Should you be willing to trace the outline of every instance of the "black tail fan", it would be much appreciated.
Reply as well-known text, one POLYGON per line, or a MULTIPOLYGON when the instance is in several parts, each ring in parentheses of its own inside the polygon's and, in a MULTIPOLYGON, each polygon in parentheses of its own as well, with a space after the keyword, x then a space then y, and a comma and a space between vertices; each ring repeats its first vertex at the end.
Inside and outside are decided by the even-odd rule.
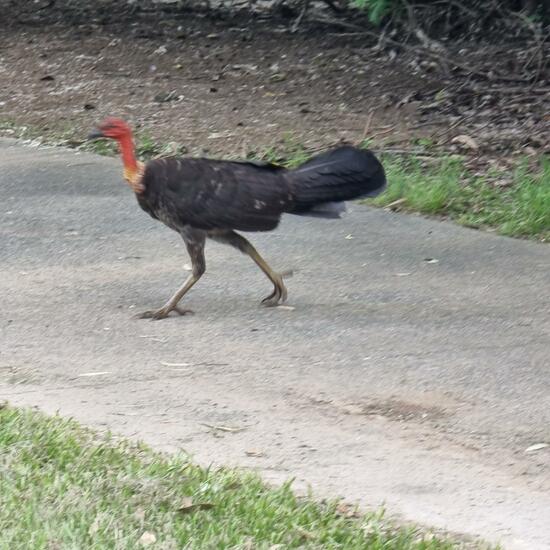
POLYGON ((386 185, 385 173, 382 165, 372 152, 355 148, 350 146, 345 146, 319 155, 297 168, 286 173, 286 177, 290 182, 294 197, 294 206, 290 213, 300 215, 330 218, 339 218, 341 212, 345 211, 344 201, 375 196, 382 192, 386 185))

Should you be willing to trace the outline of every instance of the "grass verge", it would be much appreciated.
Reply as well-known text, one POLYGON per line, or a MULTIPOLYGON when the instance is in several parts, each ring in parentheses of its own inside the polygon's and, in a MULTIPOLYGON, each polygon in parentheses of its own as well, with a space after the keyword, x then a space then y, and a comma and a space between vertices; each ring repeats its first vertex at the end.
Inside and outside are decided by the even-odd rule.
POLYGON ((337 503, 317 503, 310 499, 296 497, 288 483, 279 488, 268 488, 253 474, 225 469, 204 469, 190 463, 186 457, 160 455, 142 445, 98 435, 69 420, 4 406, 0 410, 0 548, 14 550, 69 549, 134 549, 146 546, 165 549, 283 549, 292 548, 364 550, 438 550, 458 548, 460 544, 442 540, 414 529, 394 529, 379 515, 359 516, 354 510, 337 503))
POLYGON ((445 217, 469 227, 493 230, 503 235, 550 241, 550 158, 542 157, 535 171, 529 170, 525 160, 510 175, 505 187, 501 188, 493 182, 498 181, 499 174, 474 175, 469 172, 460 159, 443 158, 427 165, 418 159, 383 157, 389 183, 387 191, 382 195, 366 202, 379 206, 395 209, 445 217))

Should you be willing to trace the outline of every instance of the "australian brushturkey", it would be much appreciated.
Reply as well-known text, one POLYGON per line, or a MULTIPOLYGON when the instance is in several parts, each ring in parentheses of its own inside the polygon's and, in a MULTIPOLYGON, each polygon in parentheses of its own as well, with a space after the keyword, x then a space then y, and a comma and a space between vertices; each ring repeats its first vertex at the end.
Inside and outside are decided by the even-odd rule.
POLYGON ((286 300, 287 294, 282 275, 272 270, 248 240, 235 231, 268 231, 276 228, 283 213, 330 218, 338 218, 345 209, 343 201, 375 195, 382 191, 386 182, 384 170, 381 164, 371 152, 347 146, 340 147, 314 157, 297 168, 290 170, 271 164, 178 157, 155 159, 143 164, 136 160, 131 130, 123 120, 109 117, 88 137, 93 138, 110 138, 118 141, 124 167, 124 177, 134 192, 142 209, 181 235, 185 243, 192 262, 192 272, 184 283, 160 309, 144 312, 142 318, 163 319, 172 311, 182 314, 189 312, 177 306, 181 299, 205 272, 204 246, 207 238, 231 245, 251 257, 274 285, 274 291, 262 301, 263 305, 274 306, 286 300))

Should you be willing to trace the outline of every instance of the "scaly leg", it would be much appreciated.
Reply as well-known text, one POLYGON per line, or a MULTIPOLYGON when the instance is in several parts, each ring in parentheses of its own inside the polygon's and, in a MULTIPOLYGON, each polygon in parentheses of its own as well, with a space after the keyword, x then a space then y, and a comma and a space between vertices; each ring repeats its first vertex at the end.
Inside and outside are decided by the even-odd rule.
POLYGON ((183 233, 182 236, 185 242, 192 264, 192 272, 183 284, 163 306, 157 310, 146 311, 139 316, 141 318, 148 318, 154 320, 159 320, 167 317, 172 310, 181 315, 194 312, 190 310, 178 307, 178 303, 182 298, 201 277, 205 271, 205 260, 204 253, 205 237, 202 233, 183 233))
MULTIPOLYGON (((275 306, 287 300, 287 291, 283 281, 283 274, 275 272, 267 263, 248 240, 236 232, 228 230, 229 231, 213 231, 208 234, 209 237, 219 242, 231 245, 252 258, 252 259, 270 280, 274 286, 273 292, 268 296, 262 300, 262 303, 268 307, 275 306)), ((287 271, 286 275, 292 274, 287 271)))

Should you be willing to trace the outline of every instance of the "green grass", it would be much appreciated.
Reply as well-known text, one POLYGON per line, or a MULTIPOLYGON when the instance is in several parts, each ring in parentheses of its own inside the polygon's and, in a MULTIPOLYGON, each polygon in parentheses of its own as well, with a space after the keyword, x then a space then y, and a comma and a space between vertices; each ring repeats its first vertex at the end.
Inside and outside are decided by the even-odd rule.
POLYGON ((494 174, 476 176, 469 173, 460 160, 448 158, 426 165, 416 159, 384 157, 383 161, 386 169, 389 185, 385 194, 366 202, 379 206, 396 205, 399 210, 414 211, 429 215, 443 216, 470 227, 492 229, 503 235, 550 241, 550 158, 542 157, 536 170, 528 170, 526 162, 521 163, 511 175, 512 180, 509 186, 500 188, 492 183, 498 177, 494 174))
POLYGON ((310 159, 311 155, 305 148, 290 132, 283 135, 282 143, 278 146, 272 146, 260 152, 252 151, 248 152, 248 158, 276 164, 280 164, 290 168, 294 168, 310 159))
POLYGON ((156 538, 152 548, 173 549, 283 549, 440 550, 460 547, 458 543, 447 542, 415 529, 394 529, 379 515, 360 516, 343 512, 342 504, 317 503, 310 499, 296 497, 288 483, 279 488, 268 488, 253 474, 225 469, 204 469, 190 463, 186 457, 161 455, 142 445, 98 435, 68 420, 4 406, 0 410, 0 546, 1 550, 82 549, 134 549, 142 547, 146 538, 156 538))

